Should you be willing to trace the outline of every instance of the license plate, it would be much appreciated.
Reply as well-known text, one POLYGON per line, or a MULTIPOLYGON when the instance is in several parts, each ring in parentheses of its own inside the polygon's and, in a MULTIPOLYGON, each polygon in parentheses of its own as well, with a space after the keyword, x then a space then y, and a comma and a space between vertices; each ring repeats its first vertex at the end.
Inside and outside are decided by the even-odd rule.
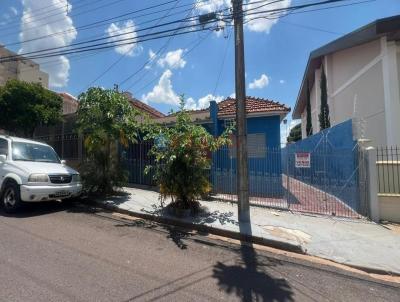
POLYGON ((54 193, 54 197, 62 197, 69 196, 70 194, 70 192, 66 191, 59 191, 54 193))

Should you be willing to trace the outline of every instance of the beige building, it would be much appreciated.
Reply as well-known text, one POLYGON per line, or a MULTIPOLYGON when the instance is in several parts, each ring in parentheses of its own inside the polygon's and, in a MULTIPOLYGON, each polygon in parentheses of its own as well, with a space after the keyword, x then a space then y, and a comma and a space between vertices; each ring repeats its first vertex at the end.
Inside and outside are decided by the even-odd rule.
POLYGON ((363 138, 372 140, 372 145, 400 145, 400 87, 399 83, 400 75, 400 15, 378 20, 363 27, 311 52, 293 114, 293 119, 301 119, 302 131, 302 137, 306 138, 306 125, 307 81, 310 91, 313 134, 319 132, 320 88, 321 68, 324 68, 327 80, 327 87, 331 126, 338 124, 349 119, 353 119, 354 131, 357 139, 363 138))
POLYGON ((7 81, 11 79, 15 79, 23 81, 37 83, 41 83, 43 87, 48 88, 49 77, 48 74, 40 70, 40 66, 36 63, 31 60, 25 58, 7 49, 0 45, 0 58, 4 58, 17 56, 15 60, 4 62, 0 62, 0 86, 4 85, 7 81))
POLYGON ((57 93, 62 97, 63 101, 63 107, 62 111, 63 115, 75 113, 77 111, 78 107, 78 102, 76 98, 68 93, 64 92, 60 93, 57 93))

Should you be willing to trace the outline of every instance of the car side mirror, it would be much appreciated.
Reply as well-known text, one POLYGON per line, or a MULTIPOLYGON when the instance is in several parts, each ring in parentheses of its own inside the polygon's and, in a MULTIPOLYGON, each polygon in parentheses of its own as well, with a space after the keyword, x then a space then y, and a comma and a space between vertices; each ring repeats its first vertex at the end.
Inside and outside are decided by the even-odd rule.
POLYGON ((61 164, 64 165, 67 163, 66 160, 61 160, 61 164))
POLYGON ((6 155, 2 154, 0 154, 0 163, 4 163, 5 162, 7 158, 6 155))

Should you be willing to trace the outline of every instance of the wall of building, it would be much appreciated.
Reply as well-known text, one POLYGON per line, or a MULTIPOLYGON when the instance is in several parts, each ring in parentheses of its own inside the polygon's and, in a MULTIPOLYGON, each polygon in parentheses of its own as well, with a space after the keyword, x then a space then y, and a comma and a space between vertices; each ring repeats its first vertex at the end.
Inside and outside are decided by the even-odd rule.
MULTIPOLYGON (((281 159, 280 136, 280 115, 275 116, 253 117, 247 119, 248 158, 249 180, 249 192, 250 196, 266 197, 278 197, 283 196, 281 159)), ((211 176, 214 190, 219 193, 236 194, 236 151, 235 140, 233 137, 234 143, 230 148, 223 148, 212 155, 213 163, 211 176)), ((224 129, 225 120, 218 120, 218 134, 222 133, 224 129)))
POLYGON ((19 80, 34 83, 40 83, 43 87, 48 88, 48 74, 45 73, 40 70, 40 66, 37 64, 29 60, 25 60, 23 61, 18 61, 18 73, 17 77, 19 80))
MULTIPOLYGON (((386 37, 371 42, 344 50, 325 56, 322 61, 327 78, 328 102, 330 110, 330 119, 332 127, 349 119, 355 119, 355 137, 371 139, 373 145, 400 144, 399 136, 391 129, 397 126, 395 117, 391 118, 387 112, 397 111, 396 116, 400 115, 399 97, 400 93, 398 80, 400 72, 399 64, 400 60, 399 49, 397 49, 397 55, 393 56, 393 50, 388 51, 386 37), (395 76, 393 76, 393 68, 395 68, 395 76)), ((315 83, 311 90, 311 98, 313 133, 317 133, 319 129, 318 115, 320 108, 319 102, 320 98, 320 70, 315 70, 315 83)), ((304 139, 306 132, 306 107, 302 114, 302 135, 304 139)))
MULTIPOLYGON (((8 62, 0 63, 0 85, 4 85, 9 79, 17 79, 23 81, 42 84, 43 87, 48 88, 49 77, 48 74, 40 70, 40 65, 30 60, 26 59, 27 60, 20 60, 8 62)), ((14 56, 16 54, 4 48, 0 47, 0 57, 14 56)))
MULTIPOLYGON (((17 70, 18 72, 17 62, 13 61, 9 61, 11 62, 5 62, 0 64, 0 86, 4 85, 8 80, 17 78, 17 70)), ((10 55, 8 51, 3 48, 0 47, 0 57, 4 57, 10 55)))

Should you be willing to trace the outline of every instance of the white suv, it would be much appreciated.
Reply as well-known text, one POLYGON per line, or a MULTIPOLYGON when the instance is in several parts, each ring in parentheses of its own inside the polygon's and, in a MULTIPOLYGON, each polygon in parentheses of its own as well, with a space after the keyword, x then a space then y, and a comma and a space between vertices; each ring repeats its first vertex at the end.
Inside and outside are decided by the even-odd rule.
POLYGON ((80 195, 82 188, 79 173, 71 168, 65 165, 65 161, 61 161, 54 149, 48 145, 36 141, 2 135, 0 135, 0 198, 6 212, 14 212, 18 210, 24 202, 34 202, 56 200, 60 200, 80 195))

